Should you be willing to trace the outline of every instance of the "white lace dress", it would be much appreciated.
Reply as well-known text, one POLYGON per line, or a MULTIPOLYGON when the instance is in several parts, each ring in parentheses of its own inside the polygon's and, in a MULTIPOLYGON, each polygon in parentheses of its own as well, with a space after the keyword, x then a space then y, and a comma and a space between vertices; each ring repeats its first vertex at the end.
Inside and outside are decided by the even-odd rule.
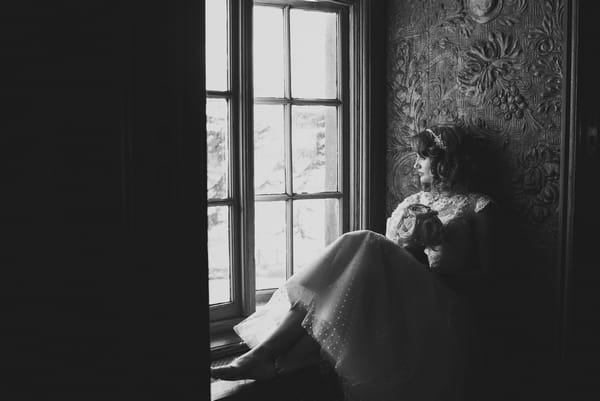
POLYGON ((307 313, 302 325, 312 337, 316 339, 355 398, 368 401, 403 400, 460 400, 463 368, 463 353, 455 321, 456 294, 439 280, 437 271, 448 272, 477 268, 475 256, 475 237, 469 220, 491 201, 482 194, 463 194, 445 195, 421 192, 406 198, 395 210, 387 222, 386 236, 369 231, 357 231, 344 234, 331 244, 307 266, 278 289, 269 302, 234 328, 238 335, 251 347, 262 341, 276 328, 287 311, 293 306, 306 309, 307 313), (434 249, 425 249, 431 269, 420 263, 401 246, 397 230, 406 206, 415 203, 424 204, 437 211, 445 231, 443 243, 434 249))

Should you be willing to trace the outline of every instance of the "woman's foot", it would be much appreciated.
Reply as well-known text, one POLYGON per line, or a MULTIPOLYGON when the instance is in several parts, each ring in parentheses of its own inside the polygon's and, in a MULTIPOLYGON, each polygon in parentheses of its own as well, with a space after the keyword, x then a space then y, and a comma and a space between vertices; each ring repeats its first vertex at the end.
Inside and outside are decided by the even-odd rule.
POLYGON ((237 358, 231 364, 221 367, 211 368, 211 377, 223 380, 240 380, 244 379, 265 380, 274 378, 277 374, 274 358, 268 350, 263 348, 258 347, 251 350, 237 358))

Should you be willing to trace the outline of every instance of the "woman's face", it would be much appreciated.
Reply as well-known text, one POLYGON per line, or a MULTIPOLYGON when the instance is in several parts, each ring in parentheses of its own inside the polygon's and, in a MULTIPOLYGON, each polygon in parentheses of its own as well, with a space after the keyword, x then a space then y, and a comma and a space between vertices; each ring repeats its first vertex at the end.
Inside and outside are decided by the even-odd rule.
POLYGON ((431 158, 427 157, 423 157, 417 153, 417 158, 414 167, 417 173, 420 177, 421 184, 432 184, 433 180, 431 169, 431 158))

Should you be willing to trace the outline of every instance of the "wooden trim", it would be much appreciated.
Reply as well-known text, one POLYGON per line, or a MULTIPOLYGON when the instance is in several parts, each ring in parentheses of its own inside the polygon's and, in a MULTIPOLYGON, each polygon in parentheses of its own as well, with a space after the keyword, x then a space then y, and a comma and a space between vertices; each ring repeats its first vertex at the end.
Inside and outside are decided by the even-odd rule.
POLYGON ((239 18, 238 0, 227 0, 228 28, 228 94, 228 137, 229 141, 228 146, 229 157, 228 174, 228 198, 224 203, 211 200, 207 203, 212 206, 217 204, 229 207, 229 236, 230 256, 229 260, 230 270, 230 302, 209 306, 209 314, 211 321, 229 318, 240 314, 242 309, 242 281, 240 264, 242 259, 240 249, 241 243, 241 213, 239 196, 244 193, 239 189, 240 175, 240 161, 237 156, 240 148, 240 141, 238 133, 241 127, 236 117, 239 113, 240 96, 238 71, 240 70, 239 55, 236 50, 240 47, 238 42, 239 34, 239 24, 235 23, 239 18))
MULTIPOLYGON (((287 3, 283 10, 283 17, 284 73, 284 95, 286 102, 284 105, 284 153, 285 175, 285 190, 287 194, 293 193, 293 169, 292 128, 292 105, 290 101, 292 96, 291 67, 291 34, 290 7, 287 3)), ((293 273, 293 255, 294 251, 293 244, 293 203, 287 196, 285 199, 285 219, 286 261, 285 272, 288 279, 293 273)))
POLYGON ((577 101, 578 95, 578 59, 579 37, 578 33, 579 25, 579 1, 568 0, 565 8, 567 12, 565 16, 566 25, 565 30, 565 58, 563 62, 564 79, 563 88, 563 106, 561 118, 561 128, 562 136, 561 143, 560 178, 559 223, 559 259, 557 275, 558 285, 557 298, 558 314, 556 336, 557 353, 559 366, 566 362, 568 350, 569 329, 571 325, 572 291, 574 262, 573 258, 574 234, 576 168, 577 142, 579 126, 577 101))
POLYGON ((209 310, 209 314, 211 322, 220 321, 225 319, 229 319, 233 316, 239 315, 239 304, 234 303, 232 299, 231 301, 210 306, 209 310))
POLYGON ((349 52, 350 50, 350 67, 349 72, 351 77, 350 96, 350 112, 352 124, 349 145, 349 154, 353 156, 349 161, 349 171, 351 171, 350 191, 352 191, 349 201, 350 216, 349 221, 350 230, 364 229, 367 225, 366 211, 368 206, 368 198, 363 194, 366 183, 367 156, 365 147, 366 137, 370 134, 366 120, 369 111, 368 92, 368 57, 369 53, 367 37, 370 6, 369 1, 358 0, 351 10, 349 52))
POLYGON ((315 99, 293 98, 286 98, 264 97, 254 99, 255 103, 259 104, 282 105, 291 104, 298 106, 308 105, 323 106, 338 106, 342 104, 342 101, 335 99, 315 99))
MULTIPOLYGON (((252 56, 253 32, 252 26, 253 5, 251 1, 239 0, 240 21, 239 42, 239 54, 240 68, 238 72, 238 78, 240 82, 240 139, 243 150, 240 154, 242 171, 254 171, 253 148, 254 144, 253 101, 253 64, 252 56)), ((246 316, 255 311, 255 268, 254 247, 255 243, 254 232, 254 179, 253 174, 241 174, 240 184, 241 206, 241 218, 240 241, 241 257, 239 264, 241 270, 242 286, 241 290, 242 300, 242 314, 246 316)))
MULTIPOLYGON (((331 2, 331 6, 326 6, 325 11, 329 10, 339 14, 338 34, 341 29, 341 41, 338 53, 338 81, 343 83, 339 90, 337 99, 297 99, 291 97, 291 78, 289 19, 290 4, 294 7, 317 9, 324 9, 323 4, 300 1, 280 2, 284 12, 286 64, 285 98, 252 98, 252 51, 251 26, 252 8, 254 4, 273 5, 265 1, 249 2, 241 0, 230 0, 236 4, 237 17, 231 21, 237 21, 241 27, 233 47, 239 49, 238 53, 232 52, 232 57, 239 57, 235 65, 235 81, 231 88, 231 102, 236 105, 240 124, 231 134, 239 133, 236 151, 240 154, 237 167, 239 171, 253 171, 252 151, 245 152, 241 149, 250 149, 253 145, 253 135, 252 114, 254 104, 283 104, 285 112, 286 148, 286 167, 291 174, 292 168, 291 129, 291 105, 312 105, 341 107, 346 110, 338 115, 338 138, 342 138, 342 146, 338 146, 340 156, 339 177, 348 172, 356 156, 350 151, 354 148, 347 143, 362 134, 360 128, 354 125, 353 120, 358 117, 357 113, 351 110, 356 101, 352 101, 352 89, 346 82, 354 80, 353 69, 344 61, 347 57, 351 64, 358 64, 360 55, 350 49, 351 44, 358 46, 348 32, 356 26, 349 16, 361 11, 349 2, 331 2)), ((241 267, 241 295, 243 302, 241 314, 245 316, 254 312, 256 292, 253 278, 255 274, 254 257, 254 230, 251 230, 254 217, 254 201, 286 200, 287 225, 289 230, 286 234, 289 249, 288 256, 288 276, 293 268, 293 236, 291 230, 293 222, 293 201, 307 199, 341 199, 340 212, 342 216, 343 231, 353 228, 350 224, 350 201, 353 197, 351 182, 345 179, 338 183, 343 192, 327 192, 307 194, 293 194, 291 175, 287 174, 286 190, 287 194, 261 195, 254 197, 253 177, 249 175, 240 175, 236 194, 231 194, 234 201, 239 194, 239 230, 235 230, 240 241, 237 245, 241 250, 235 261, 241 267)), ((213 90, 211 95, 222 98, 228 94, 213 90)), ((226 326, 230 323, 213 322, 211 328, 226 326)), ((230 200, 217 200, 225 205, 230 200)), ((224 305, 220 308, 229 308, 231 305, 224 305)))
POLYGON ((261 303, 263 304, 269 301, 276 289, 260 289, 262 290, 257 290, 256 295, 256 299, 257 303, 261 303))
POLYGON ((312 193, 290 194, 272 194, 256 195, 255 200, 258 202, 281 201, 292 200, 325 199, 343 199, 343 193, 337 192, 323 192, 321 193, 312 193))
POLYGON ((212 335, 221 334, 219 333, 229 332, 232 328, 232 327, 241 322, 245 318, 241 317, 235 317, 237 318, 225 319, 212 323, 211 328, 212 335))
POLYGON ((208 199, 207 201, 207 205, 208 207, 215 206, 234 206, 234 200, 230 198, 228 199, 208 199))
POLYGON ((231 98, 233 95, 231 91, 223 91, 207 90, 206 93, 206 97, 209 98, 231 98))
POLYGON ((351 174, 346 172, 350 172, 351 160, 356 156, 350 153, 350 143, 353 137, 353 131, 350 94, 351 79, 350 70, 350 66, 353 62, 350 57, 350 37, 351 33, 350 28, 350 12, 348 8, 343 8, 338 15, 338 36, 340 39, 340 44, 337 56, 338 68, 338 82, 342 83, 338 87, 338 97, 341 101, 341 111, 338 106, 338 150, 340 155, 340 159, 338 165, 338 188, 341 193, 341 201, 339 205, 339 211, 342 223, 339 229, 343 232, 350 231, 350 224, 351 174))
POLYGON ((293 0, 254 0, 254 4, 262 6, 285 7, 292 7, 296 9, 316 10, 330 12, 336 12, 343 8, 348 7, 348 3, 343 1, 321 0, 317 2, 313 1, 293 0))

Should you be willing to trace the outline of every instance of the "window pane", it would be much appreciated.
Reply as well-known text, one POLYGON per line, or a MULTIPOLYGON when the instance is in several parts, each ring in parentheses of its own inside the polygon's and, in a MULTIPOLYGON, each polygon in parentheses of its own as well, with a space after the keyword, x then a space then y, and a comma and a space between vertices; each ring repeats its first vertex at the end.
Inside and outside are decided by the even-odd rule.
POLYGON ((324 248, 338 237, 340 233, 339 228, 339 201, 336 199, 319 199, 317 200, 305 200, 295 201, 293 205, 294 213, 293 238, 294 250, 293 254, 294 264, 294 272, 299 271, 308 263, 315 259, 324 248))
POLYGON ((206 109, 207 119, 207 198, 226 198, 228 193, 228 175, 229 155, 228 112, 227 101, 223 99, 207 99, 206 109))
POLYGON ((285 202, 282 201, 278 202, 255 202, 255 251, 256 285, 257 290, 264 289, 277 288, 283 284, 286 279, 286 233, 285 202))
POLYGON ((333 13, 299 10, 292 9, 290 14, 291 56, 291 72, 292 96, 303 98, 337 98, 337 15, 333 13))
POLYGON ((216 206, 208 208, 208 250, 209 272, 209 300, 211 305, 231 301, 231 284, 230 261, 229 228, 229 213, 228 206, 216 206))
POLYGON ((227 77, 228 67, 228 47, 227 42, 228 36, 227 32, 228 28, 227 19, 227 0, 206 0, 206 86, 206 90, 217 90, 224 91, 228 89, 227 77))
POLYGON ((254 181, 256 194, 279 193, 285 193, 285 173, 284 150, 284 123, 283 106, 279 105, 257 105, 254 109, 254 154, 255 174, 254 181))
POLYGON ((293 189, 294 193, 329 191, 336 191, 338 178, 338 146, 337 113, 335 107, 325 106, 294 106, 292 114, 292 140, 293 154, 292 158, 293 170, 293 189))
POLYGON ((254 78, 254 95, 258 97, 283 97, 284 87, 284 73, 283 12, 281 8, 273 7, 255 6, 253 18, 254 34, 253 58, 254 78))

